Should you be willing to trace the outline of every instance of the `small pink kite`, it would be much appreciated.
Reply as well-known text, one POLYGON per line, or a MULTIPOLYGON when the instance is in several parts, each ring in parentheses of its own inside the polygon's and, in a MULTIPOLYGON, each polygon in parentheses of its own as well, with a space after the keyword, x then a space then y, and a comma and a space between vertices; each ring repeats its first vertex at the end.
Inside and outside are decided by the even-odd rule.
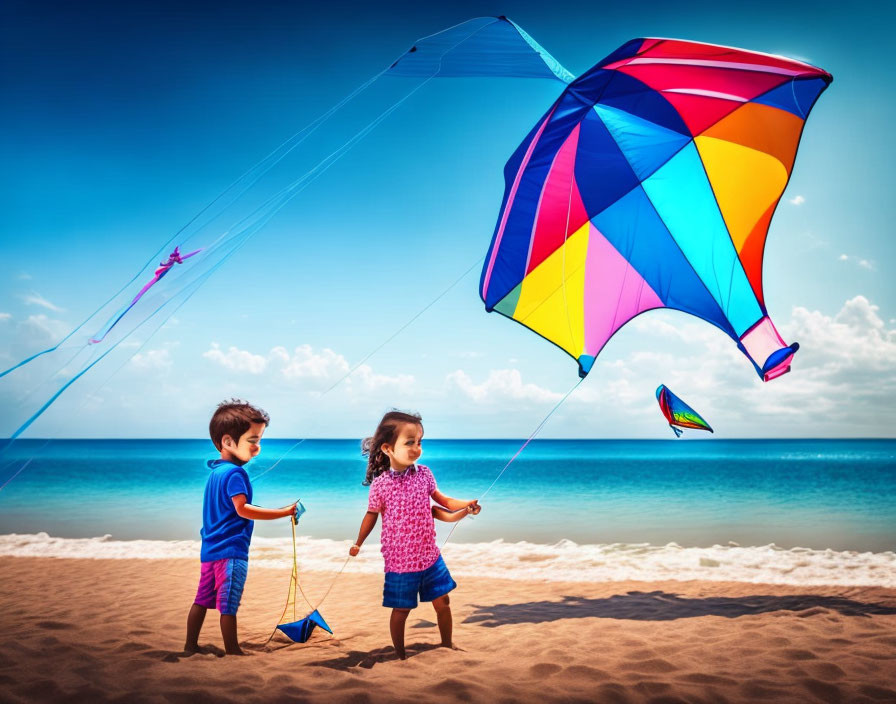
POLYGON ((185 255, 181 255, 177 246, 173 251, 168 257, 167 261, 161 262, 159 268, 157 268, 152 279, 146 283, 129 304, 108 324, 98 333, 89 340, 89 344, 96 344, 102 341, 105 337, 121 319, 140 299, 148 290, 165 276, 175 264, 183 263, 187 259, 199 253, 201 248, 185 255))

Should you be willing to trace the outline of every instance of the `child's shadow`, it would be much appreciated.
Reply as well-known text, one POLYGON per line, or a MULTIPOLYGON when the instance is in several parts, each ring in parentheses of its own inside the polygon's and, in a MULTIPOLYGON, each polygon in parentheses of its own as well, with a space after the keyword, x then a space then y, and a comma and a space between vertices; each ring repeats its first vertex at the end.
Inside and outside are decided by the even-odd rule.
MULTIPOLYGON (((345 671, 355 667, 360 667, 368 669, 373 668, 376 664, 398 659, 393 647, 383 647, 368 652, 362 651, 351 651, 344 656, 327 660, 311 662, 307 665, 327 667, 333 669, 345 671)), ((405 647, 408 659, 423 652, 436 649, 442 646, 429 643, 415 643, 405 647)))

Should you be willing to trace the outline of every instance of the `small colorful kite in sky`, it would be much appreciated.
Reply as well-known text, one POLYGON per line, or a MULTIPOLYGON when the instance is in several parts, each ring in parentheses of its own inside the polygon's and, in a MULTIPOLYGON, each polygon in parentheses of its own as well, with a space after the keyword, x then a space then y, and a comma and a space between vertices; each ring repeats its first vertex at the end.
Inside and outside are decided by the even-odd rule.
POLYGON ((665 385, 661 384, 656 391, 656 397, 662 412, 677 437, 681 436, 683 428, 706 430, 713 434, 712 429, 706 421, 689 406, 671 392, 665 385))
POLYGON ((481 277, 480 294, 487 307, 532 329, 576 358, 583 378, 606 343, 624 324, 646 310, 668 307, 698 316, 729 334, 766 382, 788 371, 798 344, 786 345, 767 314, 762 288, 762 260, 769 223, 790 176, 805 119, 819 95, 831 83, 832 75, 809 64, 777 56, 690 41, 655 39, 633 39, 571 83, 505 164, 505 195, 481 277))

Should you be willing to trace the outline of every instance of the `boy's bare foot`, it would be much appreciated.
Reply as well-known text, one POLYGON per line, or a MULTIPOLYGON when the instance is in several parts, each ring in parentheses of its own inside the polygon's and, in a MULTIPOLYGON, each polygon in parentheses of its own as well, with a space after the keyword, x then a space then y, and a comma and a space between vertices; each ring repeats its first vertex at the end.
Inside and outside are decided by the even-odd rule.
POLYGON ((440 642, 440 647, 448 648, 456 651, 465 652, 465 651, 454 643, 452 642, 448 643, 440 642))
POLYGON ((186 653, 193 654, 201 652, 198 643, 192 644, 187 642, 184 646, 183 652, 186 653))

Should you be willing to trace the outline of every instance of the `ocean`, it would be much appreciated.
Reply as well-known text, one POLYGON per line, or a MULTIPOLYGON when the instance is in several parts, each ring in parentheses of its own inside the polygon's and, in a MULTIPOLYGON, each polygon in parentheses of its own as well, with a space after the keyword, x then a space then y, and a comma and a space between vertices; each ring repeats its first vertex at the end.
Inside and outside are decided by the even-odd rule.
MULTIPOLYGON (((719 440, 698 441, 536 440, 511 464, 482 501, 483 513, 458 524, 444 552, 454 571, 538 579, 726 579, 772 583, 896 585, 896 440, 719 440)), ((102 557, 196 557, 206 462, 215 452, 208 440, 19 440, 0 457, 0 483, 31 461, 0 493, 0 554, 102 557)), ((261 456, 248 466, 258 506, 282 506, 300 497, 307 510, 298 528, 305 570, 339 568, 366 509, 365 465, 356 440, 263 441, 261 456)), ((432 467, 442 493, 461 498, 481 497, 522 443, 516 440, 425 440, 421 463, 432 467)), ((258 522, 255 527, 253 560, 259 565, 280 566, 292 555, 288 521, 258 522)), ((375 545, 366 545, 356 569, 382 570, 375 545)), ((451 526, 439 526, 440 541, 446 538, 451 526)))

